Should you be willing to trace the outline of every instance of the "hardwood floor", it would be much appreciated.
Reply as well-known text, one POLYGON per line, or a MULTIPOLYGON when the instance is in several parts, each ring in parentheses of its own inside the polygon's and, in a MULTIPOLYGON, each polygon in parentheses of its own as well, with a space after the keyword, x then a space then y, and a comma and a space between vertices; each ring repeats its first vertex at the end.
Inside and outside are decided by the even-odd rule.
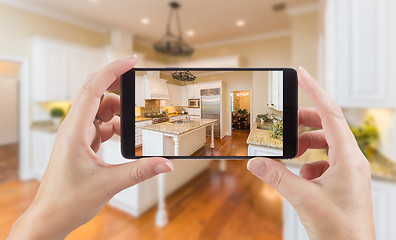
MULTIPOLYGON (((193 240, 204 239, 255 239, 278 240, 282 239, 282 197, 270 187, 259 180, 246 170, 246 161, 238 160, 228 160, 227 165, 227 170, 224 174, 218 171, 218 161, 213 161, 211 168, 197 177, 167 198, 167 205, 170 221, 168 225, 162 228, 154 226, 156 207, 150 210, 139 218, 132 217, 111 207, 107 206, 90 222, 74 231, 67 239, 71 240, 78 239, 88 240, 93 239, 137 239, 141 240, 152 239, 193 240)), ((34 181, 26 182, 15 181, 0 185, 0 239, 5 239, 13 223, 17 218, 29 205, 38 187, 38 182, 34 181)))
POLYGON ((16 180, 18 179, 19 160, 18 151, 18 144, 12 144, 8 145, 0 146, 0 183, 16 180))
MULTIPOLYGON (((210 148, 211 138, 207 136, 205 145, 190 156, 248 156, 248 145, 246 142, 249 134, 249 130, 232 129, 232 136, 227 136, 222 139, 218 138, 215 138, 215 149, 210 148)), ((135 148, 135 156, 142 156, 142 147, 135 148)))

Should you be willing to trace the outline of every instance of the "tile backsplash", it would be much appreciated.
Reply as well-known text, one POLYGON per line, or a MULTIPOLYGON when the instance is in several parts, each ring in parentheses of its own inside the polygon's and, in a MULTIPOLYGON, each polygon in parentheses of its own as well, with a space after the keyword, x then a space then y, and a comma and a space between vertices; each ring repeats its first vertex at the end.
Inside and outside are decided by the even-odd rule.
POLYGON ((145 100, 145 107, 140 108, 140 115, 143 116, 149 114, 156 114, 160 113, 160 100, 145 100))

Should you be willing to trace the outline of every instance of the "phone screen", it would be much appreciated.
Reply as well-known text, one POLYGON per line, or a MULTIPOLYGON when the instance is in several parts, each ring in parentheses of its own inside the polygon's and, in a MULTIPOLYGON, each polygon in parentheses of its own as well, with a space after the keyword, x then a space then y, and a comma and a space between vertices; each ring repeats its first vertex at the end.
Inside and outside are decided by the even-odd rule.
MULTIPOLYGON (((236 157, 250 157, 255 156, 284 157, 284 142, 287 137, 284 130, 284 125, 289 124, 296 125, 296 122, 285 122, 285 108, 284 104, 285 96, 284 86, 287 75, 284 70, 277 69, 273 70, 226 69, 220 70, 204 69, 135 69, 129 78, 133 78, 133 104, 125 107, 126 101, 122 102, 122 109, 130 108, 134 118, 130 123, 134 132, 133 141, 133 157, 158 156, 191 158, 236 157)), ((125 85, 121 92, 126 94, 125 85)))

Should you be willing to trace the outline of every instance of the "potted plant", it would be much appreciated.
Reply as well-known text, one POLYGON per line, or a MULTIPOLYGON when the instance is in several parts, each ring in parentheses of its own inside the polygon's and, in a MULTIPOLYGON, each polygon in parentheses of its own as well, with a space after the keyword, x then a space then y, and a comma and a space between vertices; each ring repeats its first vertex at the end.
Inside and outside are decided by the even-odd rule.
POLYGON ((54 124, 57 126, 59 126, 62 120, 65 115, 64 111, 63 109, 59 107, 54 107, 56 108, 52 108, 50 112, 50 115, 54 124))

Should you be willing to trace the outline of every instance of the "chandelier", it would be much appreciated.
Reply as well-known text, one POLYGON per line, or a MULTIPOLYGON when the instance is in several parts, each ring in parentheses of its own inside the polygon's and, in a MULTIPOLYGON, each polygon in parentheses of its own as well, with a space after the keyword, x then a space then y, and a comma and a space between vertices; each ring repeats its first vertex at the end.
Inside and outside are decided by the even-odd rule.
POLYGON ((187 70, 188 71, 177 71, 172 73, 171 76, 174 78, 172 79, 178 80, 185 83, 189 82, 193 82, 196 78, 191 72, 187 70))
POLYGON ((162 39, 154 44, 154 49, 158 52, 168 55, 175 56, 189 56, 195 51, 192 47, 183 41, 178 9, 180 8, 180 4, 177 2, 170 2, 170 6, 171 8, 169 16, 165 35, 162 38, 162 39), (175 15, 178 32, 177 36, 172 33, 170 28, 173 15, 175 15))

